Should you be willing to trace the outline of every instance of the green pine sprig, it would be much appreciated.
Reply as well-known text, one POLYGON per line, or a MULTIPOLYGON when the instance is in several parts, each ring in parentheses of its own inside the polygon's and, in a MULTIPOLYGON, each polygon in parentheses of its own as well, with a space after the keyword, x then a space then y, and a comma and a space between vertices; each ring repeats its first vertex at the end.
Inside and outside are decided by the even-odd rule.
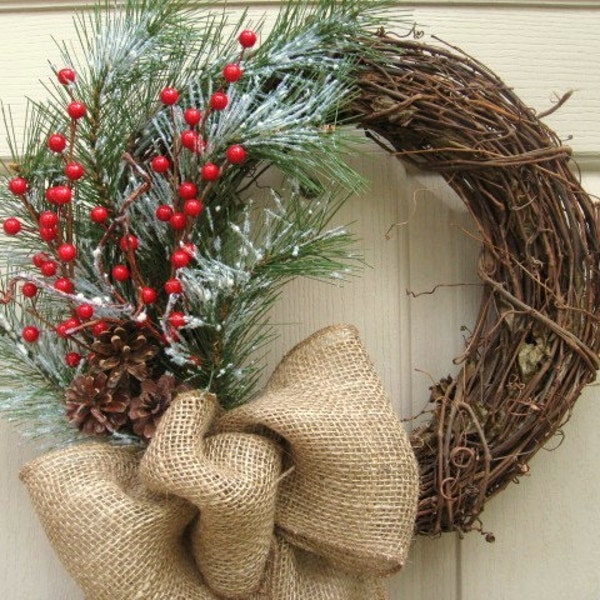
POLYGON ((169 353, 176 362, 195 365, 188 383, 197 387, 210 389, 217 394, 221 404, 228 408, 245 402, 250 398, 262 370, 265 346, 277 335, 269 320, 269 311, 277 300, 283 286, 296 277, 309 277, 337 283, 350 277, 360 263, 360 258, 352 249, 356 240, 344 227, 330 227, 330 222, 343 202, 334 194, 316 199, 303 197, 295 191, 288 191, 284 197, 272 189, 270 199, 247 203, 240 222, 230 222, 226 231, 212 241, 211 247, 203 247, 192 267, 181 270, 188 301, 200 309, 183 330, 181 338, 173 343, 169 353))
MULTIPOLYGON (((10 240, 10 260, 5 263, 4 307, 0 330, 0 360, 7 368, 0 371, 0 411, 20 423, 31 437, 47 436, 57 445, 79 438, 63 417, 62 394, 74 377, 86 370, 85 361, 75 371, 63 363, 64 353, 76 351, 84 356, 94 342, 86 324, 73 334, 58 336, 54 328, 84 302, 94 306, 94 319, 114 323, 135 320, 153 330, 156 340, 164 338, 163 368, 187 383, 216 393, 224 408, 249 400, 262 369, 261 356, 276 333, 269 321, 269 312, 286 282, 302 276, 334 281, 348 277, 357 263, 350 233, 329 223, 348 193, 360 188, 363 178, 347 165, 348 135, 341 116, 354 96, 363 56, 374 52, 364 41, 365 29, 382 25, 394 3, 387 0, 345 0, 291 1, 284 4, 273 28, 267 33, 260 22, 254 27, 262 40, 256 49, 240 51, 237 34, 248 25, 245 14, 232 25, 225 11, 200 11, 182 0, 127 0, 116 7, 109 1, 75 17, 77 41, 73 48, 60 42, 61 60, 77 72, 76 84, 65 86, 51 79, 46 100, 29 103, 24 137, 17 139, 9 109, 2 108, 11 152, 11 171, 28 180, 28 193, 18 197, 0 188, 3 211, 20 219, 26 226, 10 240), (179 185, 193 180, 205 209, 195 222, 178 231, 156 218, 156 209, 164 204, 182 210, 179 185), (30 265, 34 252, 43 251, 56 260, 57 244, 65 241, 77 247, 77 259, 68 265, 59 260, 57 276, 71 280, 74 292, 59 292, 30 265), (181 148, 180 133, 187 128, 182 110, 188 106, 200 107, 205 114, 195 130, 204 146, 195 153, 181 148), (61 218, 60 240, 44 244, 37 231, 37 216, 51 207, 61 218), (74 199, 58 208, 47 205, 48 188, 68 184, 74 199), (79 182, 66 183, 63 168, 66 161, 78 161, 86 173, 79 182), (50 133, 62 133, 68 144, 63 154, 49 152, 44 142, 50 133), (229 86, 221 75, 224 65, 234 62, 245 72, 239 81, 229 86), (65 115, 65 106, 74 99, 86 104, 86 116, 74 122, 65 115), (269 198, 259 197, 265 170, 278 172, 285 185, 268 184, 269 198), (172 253, 186 242, 191 261, 182 269, 171 265, 172 253), (227 148, 240 143, 247 156, 240 166, 224 160, 227 148), (42 332, 35 344, 25 345, 18 334, 25 325, 35 325, 42 332), (179 90, 179 103, 167 107, 157 99, 166 85, 179 90), (40 291, 34 300, 24 299, 18 290, 23 281, 36 282, 40 291), (171 167, 167 175, 152 171, 151 159, 158 155, 168 157, 171 167), (93 207, 105 207, 111 217, 102 227, 88 218, 93 207), (198 177, 199 169, 209 161, 220 169, 215 182, 198 177), (120 249, 119 238, 130 233, 139 240, 139 248, 130 253, 120 249), (120 262, 132 271, 128 281, 117 282, 109 269, 120 262), (210 109, 211 97, 217 90, 227 93, 227 110, 210 109), (184 293, 167 295, 162 290, 167 278, 178 278, 184 293), (140 301, 141 286, 158 290, 157 302, 146 305, 140 301), (184 314, 185 326, 174 328, 169 319, 174 310, 184 314)), ((119 442, 136 441, 127 428, 112 437, 119 442)))

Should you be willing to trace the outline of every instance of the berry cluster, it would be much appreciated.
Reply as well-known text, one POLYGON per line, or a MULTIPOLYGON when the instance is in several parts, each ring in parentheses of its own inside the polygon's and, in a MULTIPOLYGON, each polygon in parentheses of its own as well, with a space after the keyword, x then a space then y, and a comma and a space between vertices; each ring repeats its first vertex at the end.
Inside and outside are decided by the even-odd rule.
MULTIPOLYGON (((195 252, 194 245, 188 240, 195 221, 203 212, 206 199, 212 187, 226 169, 243 163, 247 156, 245 148, 239 143, 228 145, 220 161, 206 155, 207 141, 205 134, 205 126, 210 113, 225 111, 230 104, 226 88, 241 79, 244 73, 240 64, 245 50, 256 44, 256 34, 249 30, 243 30, 238 38, 242 51, 237 62, 228 63, 223 67, 221 75, 222 80, 219 89, 212 94, 204 107, 190 106, 176 110, 180 101, 180 95, 177 89, 172 87, 164 87, 159 94, 160 101, 170 111, 175 133, 169 155, 161 154, 152 157, 149 162, 150 169, 155 175, 166 177, 173 189, 173 203, 159 205, 155 211, 155 219, 166 224, 173 231, 173 245, 170 256, 171 276, 164 284, 163 288, 167 295, 179 295, 183 293, 182 283, 177 279, 177 270, 188 266, 195 252), (176 164, 182 152, 189 152, 198 159, 198 169, 184 178, 178 170, 176 164), (183 130, 179 124, 184 123, 183 130)), ((174 329, 185 325, 185 315, 179 311, 169 313, 167 321, 174 329)), ((141 287, 141 299, 144 304, 153 304, 157 298, 157 292, 151 288, 141 287)))
MULTIPOLYGON (((8 190, 22 202, 31 221, 23 224, 17 217, 11 216, 6 218, 3 223, 4 234, 14 236, 25 230, 36 233, 47 246, 47 251, 35 253, 31 261, 43 279, 43 285, 63 294, 72 294, 74 290, 72 280, 74 273, 74 262, 77 257, 77 251, 73 237, 73 211, 72 204, 75 193, 76 182, 84 176, 84 167, 74 160, 74 151, 77 128, 77 122, 86 116, 87 109, 84 103, 75 100, 70 92, 71 101, 66 107, 66 113, 70 121, 70 135, 69 139, 59 132, 52 133, 46 140, 47 151, 57 155, 62 164, 63 181, 54 181, 44 190, 44 199, 50 205, 47 210, 37 211, 28 196, 32 193, 28 181, 19 175, 8 181, 8 190)), ((80 307, 92 305, 78 305, 75 309, 71 318, 55 327, 55 331, 64 338, 67 330, 82 325, 75 315, 79 312, 86 314, 86 309, 80 307)), ((76 75, 72 69, 64 68, 57 72, 57 79, 61 85, 70 86, 75 83, 76 75)), ((39 339, 40 331, 36 326, 28 325, 22 329, 22 339, 31 344, 39 339)), ((21 287, 21 293, 26 298, 33 299, 37 296, 39 285, 31 281, 25 281, 21 287)), ((78 353, 70 352, 64 357, 69 366, 76 366, 82 358, 78 353)), ((36 314, 33 308, 28 311, 36 314)), ((10 293, 4 297, 10 299, 10 293)), ((15 283, 11 282, 11 289, 15 283)))
MULTIPOLYGON (((114 303, 134 305, 133 319, 155 333, 157 341, 165 339, 160 329, 151 323, 145 310, 159 301, 160 291, 149 285, 138 267, 137 254, 141 240, 131 230, 127 211, 134 202, 151 188, 154 177, 164 177, 173 191, 171 203, 159 205, 155 211, 155 218, 171 230, 170 274, 163 286, 169 308, 160 320, 176 338, 175 331, 187 324, 184 312, 174 309, 177 299, 184 291, 177 271, 188 266, 196 251, 190 235, 198 218, 202 215, 211 188, 227 168, 243 164, 247 157, 246 149, 239 142, 226 146, 221 157, 207 156, 206 123, 210 113, 224 111, 230 106, 227 88, 244 77, 241 63, 245 50, 256 44, 256 33, 245 29, 237 37, 242 48, 238 61, 227 64, 222 70, 220 84, 205 106, 180 107, 180 92, 174 87, 163 87, 158 99, 171 116, 174 133, 170 148, 149 158, 147 165, 139 164, 128 154, 123 157, 139 173, 145 173, 144 181, 122 204, 118 212, 109 206, 97 205, 89 211, 89 220, 99 227, 99 243, 94 255, 95 265, 112 289, 114 303), (102 263, 103 249, 113 243, 123 257, 107 268, 102 263), (186 152, 195 159, 184 163, 194 165, 194 172, 181 173, 179 157, 186 152), (136 301, 125 298, 133 292, 136 301)), ((66 365, 77 368, 94 340, 114 324, 108 319, 97 318, 95 314, 102 301, 85 299, 82 294, 75 295, 73 280, 79 251, 75 234, 73 205, 77 199, 77 182, 86 176, 84 168, 75 158, 79 122, 88 116, 88 108, 74 96, 77 74, 70 68, 63 68, 56 73, 59 84, 67 88, 70 100, 65 109, 69 121, 68 136, 54 131, 46 140, 47 150, 61 161, 62 175, 49 183, 44 190, 45 210, 37 211, 32 201, 34 192, 25 177, 15 176, 7 182, 10 193, 19 198, 29 217, 25 222, 15 216, 8 216, 2 224, 5 235, 16 236, 23 230, 37 235, 44 245, 44 250, 35 253, 31 259, 38 275, 19 277, 21 295, 32 302, 25 309, 61 337, 71 341, 84 353, 69 351, 65 356, 66 365), (40 288, 64 295, 69 307, 68 317, 54 326, 35 310, 35 300, 40 288)), ((22 339, 29 344, 39 340, 40 330, 35 325, 27 325, 21 330, 22 339)), ((10 300, 18 281, 12 281, 9 292, 4 294, 4 301, 10 300)))

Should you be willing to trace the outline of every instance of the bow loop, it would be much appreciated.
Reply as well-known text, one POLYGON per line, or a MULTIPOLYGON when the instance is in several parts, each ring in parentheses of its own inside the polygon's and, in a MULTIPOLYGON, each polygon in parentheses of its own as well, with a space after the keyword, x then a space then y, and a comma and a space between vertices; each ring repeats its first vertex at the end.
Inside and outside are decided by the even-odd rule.
POLYGON ((26 485, 50 541, 63 563, 91 600, 139 600, 175 598, 201 600, 219 600, 202 583, 193 560, 186 552, 181 542, 183 533, 196 514, 195 508, 180 498, 159 496, 147 490, 138 479, 139 454, 126 449, 99 443, 90 443, 44 455, 24 466, 20 476, 26 485))
POLYGON ((224 415, 216 425, 219 431, 259 431, 265 427, 284 440, 294 470, 281 481, 277 507, 276 522, 280 531, 292 544, 323 556, 344 569, 378 575, 385 575, 399 570, 403 564, 411 542, 418 490, 417 466, 406 434, 393 409, 355 328, 343 325, 322 329, 291 350, 279 365, 261 397, 224 415))

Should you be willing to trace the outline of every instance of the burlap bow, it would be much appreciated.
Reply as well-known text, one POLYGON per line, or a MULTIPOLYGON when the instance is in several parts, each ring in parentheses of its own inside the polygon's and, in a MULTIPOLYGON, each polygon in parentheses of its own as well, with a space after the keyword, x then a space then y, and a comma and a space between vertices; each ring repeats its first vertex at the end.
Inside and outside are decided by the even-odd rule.
POLYGON ((404 562, 413 533, 418 487, 416 464, 406 435, 387 398, 354 328, 341 325, 320 331, 293 349, 280 363, 262 396, 222 416, 213 395, 194 391, 178 396, 167 412, 145 454, 100 444, 90 444, 46 455, 25 466, 22 475, 48 535, 61 560, 91 600, 243 599, 256 600, 366 600, 387 598, 383 576, 399 570, 404 562))

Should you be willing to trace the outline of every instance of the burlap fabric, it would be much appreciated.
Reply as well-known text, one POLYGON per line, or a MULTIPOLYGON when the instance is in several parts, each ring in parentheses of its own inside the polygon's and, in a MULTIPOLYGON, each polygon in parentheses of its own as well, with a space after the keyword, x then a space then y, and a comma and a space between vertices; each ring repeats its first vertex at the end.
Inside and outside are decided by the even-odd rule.
POLYGON ((239 599, 256 600, 384 600, 387 596, 383 576, 402 568, 412 537, 418 491, 417 467, 406 434, 395 415, 354 327, 340 326, 324 329, 293 349, 275 371, 264 393, 252 402, 222 415, 212 394, 190 391, 177 397, 159 425, 156 435, 144 454, 94 443, 44 456, 24 467, 22 474, 42 522, 58 555, 91 600, 239 599))
POLYGON ((154 494, 141 484, 137 474, 141 454, 95 442, 45 455, 26 465, 21 472, 21 477, 27 486, 37 512, 51 543, 64 565, 84 591, 88 600, 112 600, 185 599, 212 600, 216 598, 200 581, 193 560, 182 543, 182 534, 198 511, 182 499, 154 494))

